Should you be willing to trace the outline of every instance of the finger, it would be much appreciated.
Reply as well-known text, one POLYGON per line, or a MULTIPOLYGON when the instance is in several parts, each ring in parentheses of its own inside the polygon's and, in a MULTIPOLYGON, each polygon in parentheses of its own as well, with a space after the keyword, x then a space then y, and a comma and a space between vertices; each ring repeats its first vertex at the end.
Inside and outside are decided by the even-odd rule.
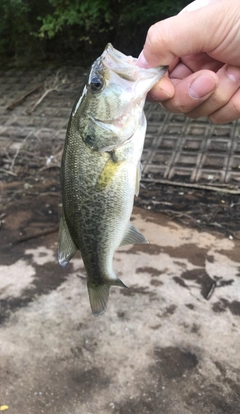
POLYGON ((213 92, 216 88, 218 84, 218 77, 214 72, 208 71, 203 70, 191 75, 186 78, 182 80, 172 80, 175 85, 175 92, 174 97, 162 103, 164 107, 171 112, 178 113, 188 113, 192 110, 198 106, 207 99, 213 92))
POLYGON ((177 66, 170 72, 170 78, 177 79, 183 79, 191 75, 193 72, 188 66, 181 62, 179 62, 177 66))
POLYGON ((227 104, 218 110, 209 115, 209 119, 215 124, 222 124, 230 122, 236 120, 240 118, 240 91, 238 88, 238 90, 232 97, 227 104))
POLYGON ((177 56, 169 65, 169 73, 171 73, 174 69, 180 62, 181 61, 179 57, 178 59, 177 56))
POLYGON ((185 56, 176 64, 171 68, 171 64, 169 67, 170 78, 182 79, 188 76, 192 73, 203 69, 210 70, 216 73, 224 64, 213 59, 205 53, 198 53, 200 54, 185 56))
POLYGON ((224 23, 223 16, 227 15, 228 7, 225 3, 219 2, 208 5, 200 9, 177 15, 159 22, 149 28, 144 48, 144 52, 139 59, 137 63, 139 66, 148 64, 151 67, 156 67, 160 65, 169 65, 174 58, 202 52, 214 51, 226 38, 229 31, 229 27, 233 23, 230 18, 224 23))
POLYGON ((194 10, 196 10, 209 4, 212 2, 212 3, 218 0, 196 0, 192 2, 183 9, 182 9, 180 13, 187 12, 194 10))
POLYGON ((227 103, 239 88, 240 86, 240 68, 232 66, 224 65, 217 73, 219 80, 218 86, 208 99, 202 103, 196 108, 187 113, 187 116, 191 118, 196 118, 204 116, 207 116, 216 111, 227 104, 227 103))
POLYGON ((195 53, 197 54, 192 54, 181 58, 182 63, 186 65, 192 72, 195 72, 203 69, 207 69, 216 72, 223 66, 223 63, 216 60, 211 57, 206 53, 195 53))
POLYGON ((173 84, 170 79, 166 76, 165 76, 160 79, 160 80, 152 89, 148 94, 147 99, 152 102, 160 101, 164 101, 173 97, 175 92, 175 89, 173 84))

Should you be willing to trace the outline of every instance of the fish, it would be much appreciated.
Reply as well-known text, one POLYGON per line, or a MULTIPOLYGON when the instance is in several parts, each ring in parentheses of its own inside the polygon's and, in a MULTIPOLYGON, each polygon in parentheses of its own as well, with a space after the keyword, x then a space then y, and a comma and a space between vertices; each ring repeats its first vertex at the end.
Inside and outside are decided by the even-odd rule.
POLYGON ((148 243, 145 237, 130 222, 134 201, 134 196, 138 195, 141 175, 141 160, 146 130, 146 118, 143 109, 147 93, 159 80, 167 70, 166 66, 148 69, 138 67, 136 63, 137 59, 124 54, 108 44, 102 54, 95 61, 91 67, 88 78, 81 95, 73 107, 68 124, 61 165, 60 176, 62 195, 62 214, 59 228, 58 261, 62 268, 66 266, 79 249, 87 274, 87 284, 91 309, 94 316, 99 316, 106 310, 110 286, 126 287, 113 270, 113 258, 115 250, 121 245, 148 243))

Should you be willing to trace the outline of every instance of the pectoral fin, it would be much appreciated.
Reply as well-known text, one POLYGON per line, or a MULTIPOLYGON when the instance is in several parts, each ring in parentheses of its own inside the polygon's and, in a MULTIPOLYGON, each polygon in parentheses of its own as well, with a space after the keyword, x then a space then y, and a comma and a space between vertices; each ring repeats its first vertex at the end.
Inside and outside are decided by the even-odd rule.
POLYGON ((121 243, 120 246, 122 245, 135 244, 147 244, 149 243, 143 235, 129 222, 129 224, 121 243))
POLYGON ((77 250, 77 248, 71 237, 65 218, 63 213, 60 222, 59 234, 58 249, 58 260, 59 264, 63 267, 67 267, 66 266, 70 260, 75 254, 77 250))

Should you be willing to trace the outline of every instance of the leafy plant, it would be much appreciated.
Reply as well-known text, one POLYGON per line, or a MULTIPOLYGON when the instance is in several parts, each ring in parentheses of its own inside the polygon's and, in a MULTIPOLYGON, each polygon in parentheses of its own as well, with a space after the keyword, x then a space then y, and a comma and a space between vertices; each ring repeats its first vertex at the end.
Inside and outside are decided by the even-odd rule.
POLYGON ((68 26, 79 26, 85 34, 82 36, 84 40, 90 40, 88 33, 94 30, 95 33, 112 29, 111 25, 112 17, 110 1, 108 0, 97 0, 87 1, 77 0, 73 1, 69 0, 49 0, 49 3, 52 7, 52 12, 43 17, 38 18, 42 23, 39 32, 39 37, 47 37, 50 39, 68 26))

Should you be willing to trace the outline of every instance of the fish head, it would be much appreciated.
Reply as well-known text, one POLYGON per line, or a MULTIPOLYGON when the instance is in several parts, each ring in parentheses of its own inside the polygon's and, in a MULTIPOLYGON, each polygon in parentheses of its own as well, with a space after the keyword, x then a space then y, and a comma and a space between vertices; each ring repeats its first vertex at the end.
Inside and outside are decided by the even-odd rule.
POLYGON ((136 65, 137 59, 126 55, 113 48, 112 44, 108 44, 102 54, 93 64, 90 71, 87 83, 84 88, 83 93, 73 112, 73 115, 80 113, 79 122, 79 130, 82 138, 87 145, 94 150, 103 151, 108 150, 112 150, 131 137, 134 133, 142 117, 143 109, 147 93, 164 74, 167 70, 166 66, 155 68, 141 68, 136 65))

